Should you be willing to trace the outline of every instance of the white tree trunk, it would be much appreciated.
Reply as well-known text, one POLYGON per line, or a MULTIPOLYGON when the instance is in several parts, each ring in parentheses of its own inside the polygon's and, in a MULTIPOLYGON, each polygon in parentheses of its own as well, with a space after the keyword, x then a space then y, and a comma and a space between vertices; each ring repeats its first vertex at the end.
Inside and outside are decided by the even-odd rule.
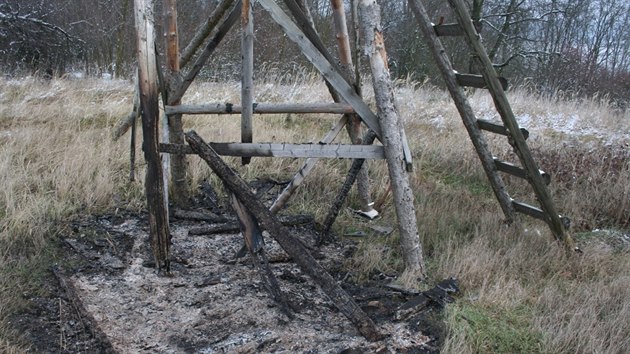
POLYGON ((380 22, 380 8, 375 0, 361 0, 359 4, 367 54, 369 58, 380 126, 382 131, 382 141, 385 151, 399 225, 401 244, 406 271, 415 273, 424 274, 424 268, 422 250, 420 243, 416 219, 413 194, 404 165, 403 145, 400 127, 399 115, 395 106, 394 92, 388 69, 387 59, 380 22))

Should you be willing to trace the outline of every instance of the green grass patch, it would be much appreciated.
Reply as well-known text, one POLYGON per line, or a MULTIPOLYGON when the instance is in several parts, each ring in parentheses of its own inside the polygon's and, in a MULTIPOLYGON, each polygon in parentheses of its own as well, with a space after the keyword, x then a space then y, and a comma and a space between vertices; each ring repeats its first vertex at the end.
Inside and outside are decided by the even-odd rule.
POLYGON ((503 309, 492 307, 483 307, 465 303, 461 301, 448 307, 449 324, 453 333, 459 333, 465 336, 467 342, 475 353, 534 353, 541 352, 543 337, 541 333, 532 329, 530 323, 532 312, 528 307, 522 306, 512 309, 503 309))
POLYGON ((474 196, 490 196, 492 192, 489 183, 486 179, 481 179, 477 176, 470 175, 446 174, 441 177, 441 181, 448 186, 458 189, 464 189, 470 192, 474 196))

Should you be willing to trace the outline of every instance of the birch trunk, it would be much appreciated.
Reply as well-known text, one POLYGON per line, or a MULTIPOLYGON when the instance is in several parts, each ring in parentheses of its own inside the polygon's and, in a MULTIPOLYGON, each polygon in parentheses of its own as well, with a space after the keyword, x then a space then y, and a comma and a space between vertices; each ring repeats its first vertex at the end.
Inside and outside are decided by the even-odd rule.
POLYGON ((391 180, 396 211, 398 219, 401 243, 406 272, 424 274, 423 258, 417 226, 413 195, 408 176, 404 168, 403 143, 398 112, 395 106, 393 86, 390 77, 387 64, 387 59, 380 22, 380 9, 375 0, 360 0, 359 7, 365 40, 366 52, 369 58, 380 126, 382 130, 382 140, 388 165, 389 176, 391 180))

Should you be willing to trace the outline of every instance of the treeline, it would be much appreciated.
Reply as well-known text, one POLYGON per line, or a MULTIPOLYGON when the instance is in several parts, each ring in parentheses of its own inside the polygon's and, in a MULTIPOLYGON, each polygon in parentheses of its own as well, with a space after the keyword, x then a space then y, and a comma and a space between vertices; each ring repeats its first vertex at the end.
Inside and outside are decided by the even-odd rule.
MULTIPOLYGON (((554 94, 559 91, 571 94, 604 96, 624 107, 630 102, 630 3, 626 0, 468 0, 472 16, 482 24, 482 35, 486 48, 501 74, 509 78, 511 83, 525 85, 543 94, 554 94)), ((4 0, 0 7, 0 64, 4 73, 19 74, 62 75, 67 72, 81 72, 87 75, 110 75, 114 77, 128 77, 133 71, 135 60, 135 37, 132 0, 4 0)), ((383 22, 392 74, 400 78, 410 77, 420 81, 429 80, 439 84, 438 74, 405 0, 381 0, 383 22)), ((257 65, 270 64, 282 72, 306 65, 306 61, 272 21, 258 7, 255 16, 257 65)), ((183 48, 200 25, 218 4, 220 0, 180 0, 178 4, 180 44, 183 48)), ((240 41, 238 30, 234 29, 203 74, 209 78, 239 77, 240 41)), ((329 0, 307 0, 318 31, 333 53, 335 41, 329 0)), ((461 39, 447 38, 444 42, 459 72, 475 72, 474 64, 461 39)), ((446 1, 424 0, 424 4, 435 23, 455 21, 446 1)), ((156 1, 157 25, 161 24, 161 1, 156 1)))

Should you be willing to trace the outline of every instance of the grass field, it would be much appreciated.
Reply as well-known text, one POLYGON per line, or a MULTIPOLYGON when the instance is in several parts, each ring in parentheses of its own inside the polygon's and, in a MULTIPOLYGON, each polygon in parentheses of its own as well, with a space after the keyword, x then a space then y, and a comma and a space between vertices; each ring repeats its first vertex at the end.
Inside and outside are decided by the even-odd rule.
MULTIPOLYGON (((551 190, 559 210, 573 220, 573 233, 584 254, 567 256, 543 223, 523 217, 520 228, 504 226, 500 211, 459 118, 448 96, 441 90, 407 81, 398 83, 398 103, 415 160, 411 178, 416 200, 416 214, 428 268, 426 285, 453 275, 460 281, 462 293, 447 312, 448 333, 444 353, 513 352, 570 353, 622 353, 630 347, 630 173, 629 161, 630 114, 616 111, 600 100, 587 100, 559 95, 552 99, 542 99, 519 89, 508 94, 518 119, 531 133, 529 144, 542 169, 553 175, 551 190)), ((74 216, 86 213, 112 212, 115 208, 142 209, 144 204, 142 183, 144 162, 138 145, 137 182, 128 182, 128 135, 116 142, 110 138, 116 123, 131 110, 132 93, 131 82, 86 80, 42 82, 34 79, 0 80, 0 346, 0 352, 21 352, 29 347, 11 325, 10 317, 30 306, 26 295, 42 291, 37 285, 58 258, 56 240, 74 216)), ((319 115, 257 116, 254 140, 263 142, 317 142, 338 118, 319 115)), ((322 160, 291 202, 290 211, 313 213, 321 220, 347 172, 349 161, 322 160)), ((347 263, 356 269, 356 280, 368 279, 374 271, 401 272, 400 252, 396 239, 374 237, 360 244, 358 254, 347 263)), ((256 86, 257 102, 327 101, 326 90, 316 76, 305 74, 294 83, 274 84, 281 79, 271 74, 256 86)), ((237 141, 240 122, 233 117, 197 116, 185 119, 186 129, 194 129, 209 141, 237 141)), ((281 179, 291 177, 303 160, 255 158, 250 166, 239 167, 236 159, 228 159, 246 179, 265 176, 281 179)), ((239 84, 202 83, 192 88, 185 103, 216 102, 238 102, 239 84)), ((379 200, 386 195, 388 179, 384 162, 370 162, 373 199, 379 200)), ((470 95, 477 116, 496 120, 488 94, 477 92, 470 95)), ((189 160, 192 187, 211 175, 207 166, 196 157, 189 160)), ((504 138, 492 137, 488 140, 495 155, 511 161, 515 158, 504 138)), ((515 199, 533 200, 527 184, 507 177, 506 182, 515 199)), ((396 224, 391 199, 385 198, 380 220, 396 224)), ((342 213, 335 227, 338 232, 352 228, 356 220, 342 213)))

